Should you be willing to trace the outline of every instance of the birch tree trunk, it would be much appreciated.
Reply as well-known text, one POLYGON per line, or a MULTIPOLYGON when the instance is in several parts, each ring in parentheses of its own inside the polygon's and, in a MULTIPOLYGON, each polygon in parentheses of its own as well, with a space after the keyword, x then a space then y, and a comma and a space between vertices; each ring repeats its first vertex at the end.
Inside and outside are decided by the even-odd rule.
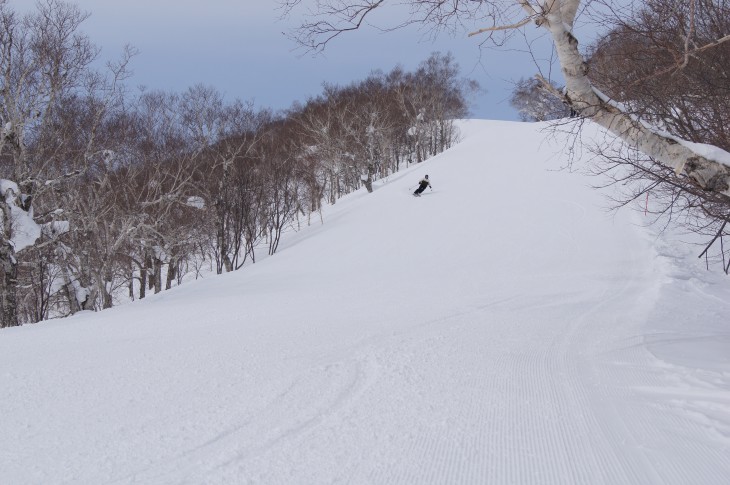
POLYGON ((704 157, 670 137, 654 131, 599 96, 588 78, 588 68, 578 49, 578 42, 571 32, 581 0, 551 0, 545 3, 543 13, 539 14, 526 2, 519 0, 530 16, 538 16, 538 23, 549 31, 555 46, 566 82, 566 101, 581 117, 588 118, 622 139, 648 156, 673 169, 677 174, 684 173, 703 189, 720 193, 730 197, 730 167, 704 157))

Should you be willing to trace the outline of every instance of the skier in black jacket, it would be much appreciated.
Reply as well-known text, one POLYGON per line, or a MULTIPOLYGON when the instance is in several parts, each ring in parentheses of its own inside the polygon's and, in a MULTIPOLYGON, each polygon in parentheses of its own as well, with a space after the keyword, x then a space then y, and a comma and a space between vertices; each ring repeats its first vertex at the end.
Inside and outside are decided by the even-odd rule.
POLYGON ((419 183, 419 187, 414 191, 413 195, 416 196, 420 196, 421 193, 428 187, 432 189, 428 176, 429 175, 425 175, 425 176, 419 183))

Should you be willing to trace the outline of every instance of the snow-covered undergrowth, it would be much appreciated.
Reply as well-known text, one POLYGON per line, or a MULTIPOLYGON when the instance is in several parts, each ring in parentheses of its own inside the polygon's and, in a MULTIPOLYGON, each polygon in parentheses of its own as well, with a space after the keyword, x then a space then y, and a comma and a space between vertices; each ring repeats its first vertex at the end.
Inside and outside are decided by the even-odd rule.
POLYGON ((374 194, 353 193, 325 212, 323 223, 289 235, 278 253, 240 272, 193 282, 124 307, 0 332, 0 481, 11 484, 100 483, 410 484, 721 484, 730 478, 730 330, 727 323, 729 279, 704 270, 689 247, 642 227, 639 212, 606 213, 601 196, 584 176, 552 170, 564 164, 559 137, 552 142, 540 124, 470 121, 462 126, 464 141, 449 151, 380 183, 374 194), (435 189, 416 199, 409 194, 421 176, 428 173, 435 189))

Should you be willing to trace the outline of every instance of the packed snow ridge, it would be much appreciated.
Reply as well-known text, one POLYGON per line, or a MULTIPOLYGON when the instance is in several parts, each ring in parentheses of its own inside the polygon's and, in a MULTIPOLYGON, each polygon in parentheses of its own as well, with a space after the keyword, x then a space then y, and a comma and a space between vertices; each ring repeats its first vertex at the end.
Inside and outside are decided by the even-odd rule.
POLYGON ((588 187, 596 180, 554 169, 565 166, 564 139, 544 124, 472 121, 462 123, 463 141, 447 152, 380 182, 374 193, 356 192, 324 211, 323 222, 290 235, 277 254, 241 271, 188 284, 129 305, 0 332, 0 467, 3 484, 232 484, 641 484, 722 484, 730 477, 730 332, 727 327, 729 279, 704 270, 693 248, 644 226, 641 211, 607 212, 601 194, 588 187), (427 173, 434 187, 419 198, 410 196, 414 185, 427 173))

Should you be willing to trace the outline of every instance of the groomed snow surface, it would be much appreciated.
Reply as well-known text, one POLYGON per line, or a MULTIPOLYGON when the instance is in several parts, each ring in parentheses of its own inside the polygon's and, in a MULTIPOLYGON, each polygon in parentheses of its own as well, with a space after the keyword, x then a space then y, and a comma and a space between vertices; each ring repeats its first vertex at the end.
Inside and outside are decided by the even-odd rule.
POLYGON ((563 141, 539 124, 471 121, 463 125, 464 141, 445 153, 381 182, 374 194, 354 193, 326 210, 323 221, 289 236, 277 254, 234 274, 204 278, 127 306, 0 332, 0 477, 3 484, 631 484, 730 484, 730 280, 718 270, 706 272, 696 249, 645 227, 641 211, 607 212, 601 194, 587 187, 597 180, 555 169, 565 164, 563 141), (412 198, 413 185, 427 173, 435 189, 412 198))

